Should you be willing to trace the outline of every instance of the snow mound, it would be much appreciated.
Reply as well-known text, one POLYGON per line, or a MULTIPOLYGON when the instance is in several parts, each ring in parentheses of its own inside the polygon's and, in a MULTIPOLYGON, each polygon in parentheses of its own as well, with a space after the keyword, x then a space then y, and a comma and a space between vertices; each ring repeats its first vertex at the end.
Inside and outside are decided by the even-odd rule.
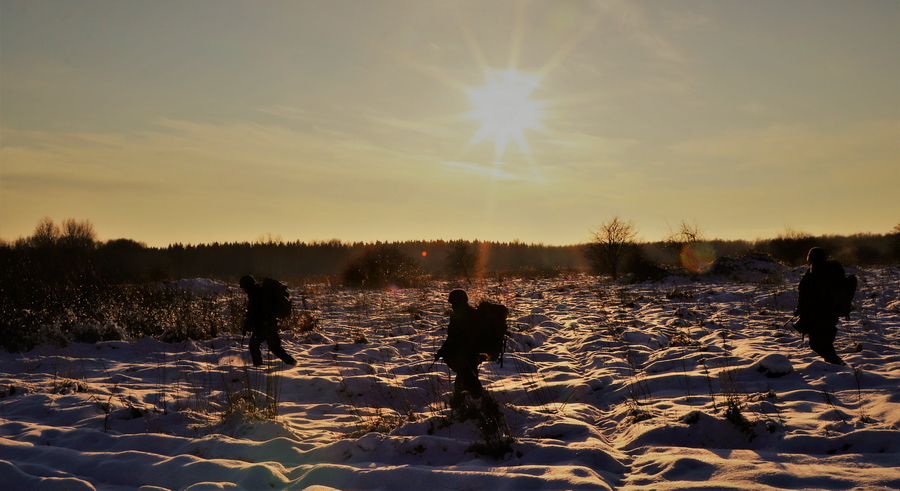
POLYGON ((791 362, 785 355, 774 353, 765 356, 746 369, 751 372, 756 372, 764 374, 767 378, 778 378, 790 374, 794 370, 791 362))

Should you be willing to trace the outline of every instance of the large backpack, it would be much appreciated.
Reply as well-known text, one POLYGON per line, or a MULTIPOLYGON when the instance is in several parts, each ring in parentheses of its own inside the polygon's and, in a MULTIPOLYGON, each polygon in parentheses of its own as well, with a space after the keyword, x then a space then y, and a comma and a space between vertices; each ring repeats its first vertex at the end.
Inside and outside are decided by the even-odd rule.
POLYGON ((843 279, 842 286, 842 290, 840 293, 840 298, 838 304, 838 315, 844 317, 849 321, 850 313, 856 308, 853 304, 858 282, 856 275, 850 274, 843 279))
POLYGON ((505 350, 505 338, 508 333, 507 320, 509 313, 508 307, 486 301, 482 301, 475 310, 475 324, 477 328, 476 332, 472 333, 474 344, 480 354, 485 354, 488 361, 499 361, 502 368, 503 362, 502 356, 505 350))
POLYGON ((275 279, 269 278, 264 278, 262 282, 262 291, 271 310, 272 315, 277 318, 285 318, 291 316, 293 308, 287 287, 275 279))
POLYGON ((843 268, 838 261, 830 260, 825 262, 824 266, 828 276, 828 290, 829 300, 835 312, 840 317, 846 317, 849 321, 849 316, 852 310, 854 310, 853 302, 857 286, 857 277, 853 274, 845 276, 843 268))

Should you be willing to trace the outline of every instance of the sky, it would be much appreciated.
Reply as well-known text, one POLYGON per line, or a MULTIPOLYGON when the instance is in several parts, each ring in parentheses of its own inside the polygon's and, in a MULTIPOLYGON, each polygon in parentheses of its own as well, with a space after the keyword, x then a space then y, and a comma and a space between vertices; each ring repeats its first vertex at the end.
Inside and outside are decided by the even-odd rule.
POLYGON ((386 241, 459 239, 568 245, 587 242, 592 231, 614 216, 633 221, 642 240, 663 239, 685 222, 698 226, 707 238, 755 240, 795 232, 818 234, 888 233, 900 218, 900 1, 533 1, 179 1, 0 1, 0 238, 11 240, 30 235, 41 218, 90 220, 102 240, 129 238, 151 245, 251 241, 269 235, 288 241, 386 241))

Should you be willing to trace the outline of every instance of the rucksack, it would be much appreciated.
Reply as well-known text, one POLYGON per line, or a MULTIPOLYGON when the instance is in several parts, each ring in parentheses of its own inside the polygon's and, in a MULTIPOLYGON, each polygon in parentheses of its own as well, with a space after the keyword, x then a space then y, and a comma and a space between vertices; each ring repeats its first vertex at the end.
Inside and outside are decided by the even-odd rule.
POLYGON ((505 338, 508 333, 507 320, 509 313, 508 307, 486 301, 482 301, 475 310, 475 323, 478 330, 472 334, 474 341, 473 345, 477 348, 478 353, 486 355, 488 361, 498 361, 503 367, 503 360, 502 356, 505 351, 505 338))
POLYGON ((290 317, 293 309, 289 294, 287 287, 275 279, 269 278, 264 278, 262 282, 262 289, 273 316, 277 318, 281 318, 290 317))
MULTIPOLYGON (((829 298, 839 317, 844 317, 849 321, 851 312, 856 308, 853 304, 853 300, 855 296, 858 281, 855 275, 851 274, 846 276, 835 276, 830 284, 829 298)), ((795 330, 804 335, 809 333, 811 327, 806 317, 801 315, 793 325, 795 330)))
POLYGON ((829 260, 824 263, 826 273, 829 279, 827 283, 828 289, 829 300, 834 311, 839 317, 846 317, 849 321, 849 316, 852 310, 854 310, 853 302, 857 286, 857 277, 851 274, 845 276, 843 268, 839 262, 834 260, 829 260))
POLYGON ((843 279, 842 288, 838 302, 838 312, 839 316, 846 317, 848 321, 850 314, 855 308, 853 302, 857 288, 858 281, 856 275, 850 274, 843 279))

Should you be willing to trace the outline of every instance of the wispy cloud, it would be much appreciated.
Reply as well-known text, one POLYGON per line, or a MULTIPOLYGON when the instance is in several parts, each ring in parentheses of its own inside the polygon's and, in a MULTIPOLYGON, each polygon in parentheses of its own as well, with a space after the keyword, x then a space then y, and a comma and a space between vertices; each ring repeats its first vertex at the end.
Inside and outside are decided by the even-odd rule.
POLYGON ((448 128, 446 123, 441 121, 426 121, 406 120, 395 118, 369 116, 368 119, 377 124, 386 126, 395 129, 414 132, 435 138, 449 138, 458 139, 462 138, 458 131, 448 128))
MULTIPOLYGON (((884 163, 898 158, 900 129, 900 120, 873 120, 867 122, 837 127, 817 127, 801 124, 775 124, 761 129, 729 132, 715 137, 694 140, 670 146, 670 150, 677 155, 698 159, 714 159, 725 158, 756 169, 795 167, 814 168, 821 172, 844 167, 856 167, 869 161, 884 163)), ((896 172, 898 168, 887 166, 883 170, 896 172)))
POLYGON ((299 121, 308 123, 318 121, 318 118, 310 110, 299 107, 287 105, 275 105, 270 107, 260 108, 259 111, 268 114, 291 120, 299 121))
POLYGON ((454 161, 441 162, 445 166, 451 169, 462 172, 469 173, 495 180, 506 181, 532 181, 533 179, 503 169, 504 164, 500 163, 496 163, 488 166, 454 161))

